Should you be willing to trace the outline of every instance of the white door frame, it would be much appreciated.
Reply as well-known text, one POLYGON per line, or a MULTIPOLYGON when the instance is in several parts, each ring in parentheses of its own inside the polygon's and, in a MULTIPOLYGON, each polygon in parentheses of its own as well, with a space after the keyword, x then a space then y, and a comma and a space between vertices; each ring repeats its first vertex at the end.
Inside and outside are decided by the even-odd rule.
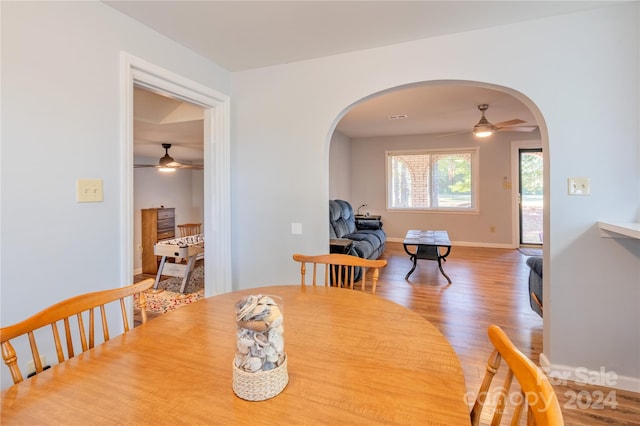
POLYGON ((231 273, 230 200, 230 139, 229 135, 230 119, 229 96, 173 73, 122 51, 121 56, 121 173, 121 222, 122 226, 121 241, 121 282, 123 286, 131 284, 134 273, 134 260, 133 161, 133 91, 134 85, 187 102, 198 105, 204 109, 204 233, 206 237, 205 252, 205 297, 228 292, 232 289, 231 273))
POLYGON ((536 148, 543 149, 541 140, 520 140, 511 142, 511 162, 512 190, 512 246, 515 248, 520 248, 520 242, 519 199, 520 176, 519 175, 519 153, 520 149, 529 149, 536 148))

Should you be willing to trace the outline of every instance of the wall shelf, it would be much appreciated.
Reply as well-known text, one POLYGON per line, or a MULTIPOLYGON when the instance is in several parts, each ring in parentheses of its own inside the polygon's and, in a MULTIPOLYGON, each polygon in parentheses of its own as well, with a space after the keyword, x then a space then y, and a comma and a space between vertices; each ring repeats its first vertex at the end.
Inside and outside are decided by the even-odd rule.
POLYGON ((598 222, 598 225, 600 232, 601 237, 612 238, 629 238, 640 239, 640 222, 618 223, 602 222, 598 222))

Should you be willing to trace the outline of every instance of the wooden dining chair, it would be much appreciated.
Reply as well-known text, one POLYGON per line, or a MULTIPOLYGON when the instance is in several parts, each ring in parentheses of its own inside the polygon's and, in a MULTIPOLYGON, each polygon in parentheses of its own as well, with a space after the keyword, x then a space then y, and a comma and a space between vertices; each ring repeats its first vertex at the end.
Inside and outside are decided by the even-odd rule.
POLYGON ((177 225, 178 228, 180 233, 180 237, 184 237, 194 235, 200 234, 201 232, 201 228, 202 224, 200 223, 184 223, 186 224, 181 224, 177 225))
POLYGON ((49 307, 18 323, 4 327, 0 329, 0 341, 3 358, 11 373, 14 383, 19 383, 24 379, 19 367, 16 352, 10 341, 22 336, 27 335, 31 351, 32 359, 36 375, 44 370, 35 336, 35 331, 50 324, 57 356, 58 363, 65 362, 65 357, 57 323, 62 320, 66 339, 67 359, 73 358, 76 354, 72 337, 72 322, 77 324, 81 347, 79 353, 86 351, 94 347, 96 334, 94 317, 95 307, 100 309, 103 341, 107 342, 110 338, 106 312, 105 308, 109 303, 119 301, 122 320, 125 332, 129 332, 129 322, 125 302, 126 298, 138 294, 138 305, 140 309, 143 323, 147 321, 146 310, 146 300, 144 292, 154 284, 154 280, 150 278, 129 286, 84 294, 67 299, 49 307), (88 328, 84 326, 84 320, 88 316, 89 323, 88 328))
POLYGON ((355 256, 343 254, 333 254, 312 255, 294 254, 292 259, 301 263, 301 285, 305 286, 306 268, 307 263, 313 264, 312 283, 315 286, 317 282, 318 269, 318 265, 324 265, 324 285, 329 286, 354 288, 354 278, 358 275, 356 268, 362 268, 360 282, 362 291, 366 290, 366 275, 367 269, 372 269, 372 278, 371 293, 375 295, 379 272, 379 268, 387 266, 387 261, 379 259, 374 260, 366 259, 355 256))
POLYGON ((501 328, 492 324, 488 329, 489 338, 495 348, 488 360, 485 376, 471 412, 471 426, 479 425, 480 417, 488 395, 490 395, 490 388, 493 377, 497 372, 503 358, 508 367, 503 384, 495 396, 497 401, 491 425, 499 425, 508 403, 514 403, 511 425, 518 424, 523 411, 527 410, 527 424, 541 426, 560 426, 564 424, 561 409, 556 395, 546 375, 528 358, 518 350, 501 328), (514 396, 511 389, 514 375, 520 387, 518 394, 514 396))

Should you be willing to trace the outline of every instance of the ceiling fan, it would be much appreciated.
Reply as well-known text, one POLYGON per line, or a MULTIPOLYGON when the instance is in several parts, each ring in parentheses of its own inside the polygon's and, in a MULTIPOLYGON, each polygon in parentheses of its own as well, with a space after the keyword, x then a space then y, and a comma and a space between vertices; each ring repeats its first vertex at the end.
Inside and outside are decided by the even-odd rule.
POLYGON ((519 126, 519 125, 527 122, 520 119, 514 119, 493 124, 488 121, 485 116, 485 111, 489 108, 489 104, 481 104, 477 106, 482 115, 478 123, 473 128, 474 135, 481 138, 490 136, 497 131, 529 132, 535 130, 538 126, 519 126))
POLYGON ((182 169, 203 170, 203 165, 199 165, 183 164, 174 160, 174 158, 169 155, 168 151, 172 145, 168 143, 163 143, 162 146, 165 150, 165 155, 161 157, 157 165, 147 164, 134 164, 134 168, 156 168, 160 171, 167 172, 172 172, 178 169, 182 169))
POLYGON ((536 125, 521 126, 521 124, 526 123, 526 121, 519 119, 514 119, 493 124, 486 119, 485 115, 485 111, 489 108, 489 104, 481 104, 477 106, 482 115, 478 123, 474 125, 472 131, 462 131, 443 134, 439 135, 439 137, 446 137, 460 134, 473 133, 474 136, 481 138, 485 138, 492 135, 495 131, 526 132, 531 132, 538 128, 536 125))

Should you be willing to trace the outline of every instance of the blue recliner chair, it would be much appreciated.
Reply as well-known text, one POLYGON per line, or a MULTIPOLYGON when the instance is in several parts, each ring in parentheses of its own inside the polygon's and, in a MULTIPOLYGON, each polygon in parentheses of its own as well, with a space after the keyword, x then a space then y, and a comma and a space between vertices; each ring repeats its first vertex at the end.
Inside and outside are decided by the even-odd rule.
POLYGON ((387 236, 382 228, 382 223, 378 221, 368 221, 361 223, 356 221, 352 207, 347 201, 341 200, 329 200, 329 206, 330 228, 330 238, 334 239, 339 238, 353 240, 352 250, 349 254, 368 259, 376 259, 383 253, 387 236))
MULTIPOLYGON (((384 251, 386 239, 386 235, 383 229, 381 221, 356 221, 352 207, 349 202, 342 200, 329 200, 330 236, 331 239, 348 239, 352 241, 348 254, 368 259, 377 259, 384 251)), ((354 280, 357 281, 361 278, 361 267, 355 268, 355 275, 354 280)))

